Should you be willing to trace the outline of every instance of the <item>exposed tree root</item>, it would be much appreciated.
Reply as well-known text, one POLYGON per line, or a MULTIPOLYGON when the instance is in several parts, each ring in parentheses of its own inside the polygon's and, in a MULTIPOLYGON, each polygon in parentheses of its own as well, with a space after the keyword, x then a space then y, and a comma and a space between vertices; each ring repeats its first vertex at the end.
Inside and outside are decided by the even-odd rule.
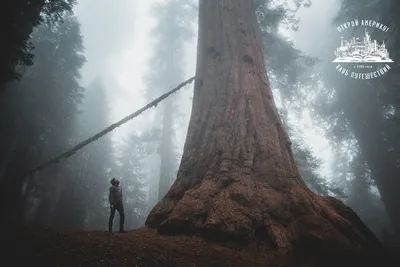
POLYGON ((156 205, 146 221, 147 226, 158 228, 158 232, 166 235, 189 234, 199 234, 207 239, 225 243, 230 242, 242 245, 250 250, 265 251, 274 250, 281 254, 292 255, 297 259, 307 259, 313 256, 315 260, 322 255, 326 258, 337 259, 339 254, 342 258, 357 255, 375 255, 381 251, 382 247, 379 241, 374 235, 363 223, 353 210, 334 198, 316 195, 306 188, 291 181, 284 185, 278 184, 272 186, 264 182, 255 180, 249 175, 234 176, 225 174, 208 176, 197 186, 187 191, 181 199, 176 195, 181 189, 180 183, 176 183, 164 199, 156 205))

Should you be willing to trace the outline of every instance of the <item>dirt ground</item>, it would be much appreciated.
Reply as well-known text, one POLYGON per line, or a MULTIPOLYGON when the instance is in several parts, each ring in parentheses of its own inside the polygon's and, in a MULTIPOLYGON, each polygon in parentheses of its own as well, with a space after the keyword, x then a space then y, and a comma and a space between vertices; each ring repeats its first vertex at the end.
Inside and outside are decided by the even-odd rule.
POLYGON ((222 267, 235 266, 239 267, 270 266, 267 258, 259 257, 224 247, 205 241, 199 237, 175 237, 159 235, 154 229, 142 228, 124 233, 110 233, 103 231, 80 231, 66 230, 21 228, 17 232, 7 236, 6 240, 2 238, 7 243, 2 252, 7 254, 1 257, 2 262, 9 262, 4 266, 43 266, 61 267, 78 266, 112 266, 157 267, 222 267))
MULTIPOLYGON (((142 228, 124 233, 110 233, 103 231, 81 231, 62 229, 19 228, 7 233, 3 233, 1 239, 1 255, 2 266, 12 267, 16 266, 67 267, 77 266, 94 267, 106 266, 113 267, 131 266, 136 267, 254 267, 276 267, 313 266, 306 264, 285 264, 272 252, 260 256, 243 251, 238 248, 230 248, 207 241, 198 236, 166 236, 158 234, 154 229, 142 228)), ((393 266, 384 264, 378 266, 393 266)))

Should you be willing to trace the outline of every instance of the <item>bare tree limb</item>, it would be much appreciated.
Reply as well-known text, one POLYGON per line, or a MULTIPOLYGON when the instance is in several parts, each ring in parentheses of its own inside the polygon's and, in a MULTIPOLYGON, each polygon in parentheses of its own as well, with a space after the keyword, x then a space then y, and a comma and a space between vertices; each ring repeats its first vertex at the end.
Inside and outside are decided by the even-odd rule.
POLYGON ((24 177, 32 174, 38 171, 42 170, 50 165, 58 163, 61 159, 65 158, 65 159, 75 154, 79 150, 85 146, 95 141, 101 137, 112 131, 123 124, 136 117, 148 109, 154 106, 155 107, 162 101, 185 86, 193 82, 196 77, 193 77, 180 84, 175 88, 168 92, 162 95, 142 108, 106 128, 100 132, 85 140, 68 150, 56 156, 41 164, 22 175, 24 177))

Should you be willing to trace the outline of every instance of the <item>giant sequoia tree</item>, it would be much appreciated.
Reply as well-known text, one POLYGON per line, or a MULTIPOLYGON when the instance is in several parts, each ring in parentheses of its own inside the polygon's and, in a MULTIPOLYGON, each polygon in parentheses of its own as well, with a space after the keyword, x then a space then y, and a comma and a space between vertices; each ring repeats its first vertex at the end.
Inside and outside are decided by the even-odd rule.
POLYGON ((197 63, 192 112, 182 159, 176 181, 163 199, 150 212, 146 224, 164 234, 197 233, 210 238, 222 237, 227 240, 257 244, 258 249, 277 249, 281 252, 308 255, 313 257, 338 255, 339 251, 366 252, 380 247, 380 243, 353 211, 339 201, 329 197, 322 197, 311 192, 302 181, 293 158, 290 141, 283 127, 274 102, 264 62, 259 31, 254 11, 253 1, 230 0, 224 1, 202 0, 199 5, 199 29, 197 63))

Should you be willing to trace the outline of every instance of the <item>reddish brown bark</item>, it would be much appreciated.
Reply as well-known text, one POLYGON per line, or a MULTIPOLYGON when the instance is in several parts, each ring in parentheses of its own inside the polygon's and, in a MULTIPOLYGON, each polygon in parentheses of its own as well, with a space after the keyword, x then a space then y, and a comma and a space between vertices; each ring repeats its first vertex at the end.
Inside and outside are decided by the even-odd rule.
POLYGON ((160 233, 170 234, 189 233, 199 233, 204 236, 258 245, 258 249, 275 249, 284 253, 296 252, 300 255, 308 248, 315 254, 317 249, 326 253, 339 250, 356 252, 380 247, 380 243, 353 211, 339 201, 332 198, 319 196, 311 192, 302 181, 294 161, 289 140, 280 120, 272 95, 261 49, 260 35, 254 12, 253 1, 231 0, 218 1, 212 0, 201 0, 199 8, 199 33, 196 78, 192 112, 184 152, 177 179, 168 193, 152 210, 146 222, 149 227, 156 227, 160 233))

